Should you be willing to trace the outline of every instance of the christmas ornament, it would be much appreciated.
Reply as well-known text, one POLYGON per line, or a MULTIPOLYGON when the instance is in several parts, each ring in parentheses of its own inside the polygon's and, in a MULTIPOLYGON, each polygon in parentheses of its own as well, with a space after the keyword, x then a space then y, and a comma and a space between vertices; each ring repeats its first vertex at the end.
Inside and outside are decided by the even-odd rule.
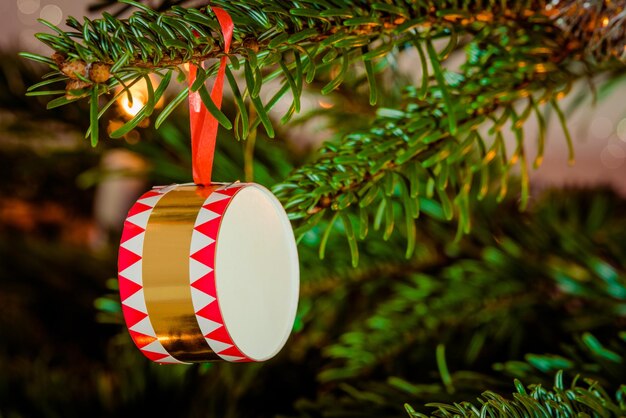
POLYGON ((298 296, 298 263, 295 242, 289 221, 278 200, 267 189, 255 184, 234 183, 229 185, 198 186, 191 184, 157 188, 143 195, 131 209, 125 222, 119 256, 119 284, 124 316, 133 340, 146 357, 162 363, 192 362, 216 360, 239 361, 263 361, 275 355, 285 343, 294 320, 298 296))
MULTIPOLYGON (((299 271, 296 244, 289 220, 280 203, 272 193, 260 185, 249 183, 211 183, 211 170, 218 123, 202 104, 197 94, 191 92, 189 97, 192 143, 194 183, 155 188, 140 197, 130 210, 124 225, 119 253, 119 285, 123 314, 132 339, 146 357, 160 363, 184 363, 223 360, 235 362, 264 361, 276 355, 287 340, 294 322, 298 299, 299 271)), ((213 8, 222 28, 227 54, 232 34, 232 21, 225 11, 213 8)), ((222 58, 211 96, 216 106, 220 107, 226 58, 222 58)), ((194 81, 197 68, 191 67, 190 86, 194 81)))

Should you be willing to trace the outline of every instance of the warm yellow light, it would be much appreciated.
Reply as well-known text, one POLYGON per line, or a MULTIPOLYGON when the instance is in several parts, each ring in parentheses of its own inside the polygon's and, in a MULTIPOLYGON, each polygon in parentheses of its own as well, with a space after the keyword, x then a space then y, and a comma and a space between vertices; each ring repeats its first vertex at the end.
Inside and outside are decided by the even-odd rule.
POLYGON ((329 109, 333 107, 334 105, 333 103, 325 101, 321 99, 317 101, 320 106, 321 107, 325 109, 329 109))
POLYGON ((132 94, 132 102, 130 101, 128 96, 124 95, 119 102, 120 106, 125 113, 131 117, 134 117, 141 109, 145 104, 144 98, 137 94, 132 94))
POLYGON ((602 21, 602 25, 603 27, 607 27, 609 23, 609 19, 608 17, 604 17, 602 21))
MULTIPOLYGON (((130 94, 133 100, 129 100, 129 96, 126 92, 122 94, 118 100, 118 103, 123 112, 128 116, 132 118, 145 106, 148 100, 148 92, 146 80, 142 79, 129 87, 130 94)), ((162 96, 155 107, 157 108, 162 107, 163 99, 162 96)), ((150 79, 154 89, 156 84, 154 79, 151 75, 150 79)))

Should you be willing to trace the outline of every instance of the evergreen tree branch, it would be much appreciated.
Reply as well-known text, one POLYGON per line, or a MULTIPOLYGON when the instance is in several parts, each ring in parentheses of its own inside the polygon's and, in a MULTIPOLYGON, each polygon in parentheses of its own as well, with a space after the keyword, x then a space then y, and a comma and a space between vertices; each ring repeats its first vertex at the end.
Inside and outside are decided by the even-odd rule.
POLYGON ((579 383, 580 377, 575 378, 569 387, 565 387, 562 372, 555 374, 555 382, 552 389, 545 388, 540 385, 529 385, 526 389, 520 381, 515 381, 516 392, 512 395, 513 399, 507 399, 496 393, 489 391, 485 392, 475 402, 459 402, 452 404, 434 403, 426 405, 436 410, 430 415, 426 415, 416 412, 409 404, 404 405, 410 418, 451 418, 461 416, 471 418, 481 418, 487 416, 501 418, 514 416, 527 417, 568 417, 599 416, 603 417, 620 416, 626 414, 626 405, 624 401, 626 394, 626 386, 619 388, 614 396, 610 396, 597 382, 589 379, 583 379, 585 386, 579 383))
MULTIPOLYGON (((447 242, 450 225, 426 220, 420 224, 418 240, 429 253, 443 255, 443 259, 425 267, 418 273, 399 270, 353 287, 349 281, 336 282, 334 293, 315 294, 315 310, 307 321, 307 336, 323 329, 324 340, 314 342, 324 348, 325 362, 318 375, 325 389, 315 401, 307 404, 306 410, 348 415, 351 410, 363 411, 364 416, 392 416, 388 408, 412 399, 411 403, 434 402, 450 403, 472 398, 487 388, 501 393, 514 377, 535 384, 549 385, 552 375, 562 369, 570 377, 580 374, 599 383, 609 391, 616 391, 625 380, 626 336, 621 331, 626 288, 624 222, 620 214, 625 202, 613 199, 610 193, 570 192, 546 192, 527 213, 515 214, 513 198, 497 205, 494 198, 485 199, 475 210, 476 227, 457 244, 447 242), (450 373, 448 386, 455 388, 452 395, 440 381, 441 371, 434 366, 436 346, 445 344, 450 373), (438 243, 433 249, 430 239, 438 243)), ((389 252, 398 251, 399 239, 391 239, 389 252)), ((381 260, 392 258, 382 251, 381 260)), ((377 256, 369 252, 365 260, 377 256)), ((377 240, 369 239, 368 246, 377 240)))
MULTIPOLYGON (((374 2, 337 2, 333 5, 325 2, 298 2, 266 3, 262 1, 230 2, 217 2, 213 5, 224 8, 232 15, 235 22, 234 40, 231 49, 233 55, 240 55, 249 60, 259 53, 274 54, 322 43, 327 51, 331 47, 359 49, 385 35, 396 38, 417 28, 435 27, 442 30, 469 28, 475 24, 483 25, 524 18, 531 14, 535 19, 554 14, 545 9, 546 3, 542 1, 525 2, 517 1, 503 9, 493 4, 482 5, 466 4, 461 8, 452 1, 435 3, 427 2, 389 6, 374 2)), ((223 55, 217 22, 209 6, 199 9, 174 6, 171 10, 159 13, 140 3, 129 0, 119 1, 139 8, 129 19, 117 19, 105 13, 102 19, 91 20, 84 18, 83 24, 71 16, 66 23, 75 30, 67 32, 42 20, 56 35, 38 34, 38 38, 62 56, 64 60, 117 65, 119 70, 125 67, 148 67, 157 70, 184 63, 198 63, 211 58, 218 58, 223 55)), ((377 54, 388 52, 392 48, 385 45, 377 54)), ((393 46, 398 45, 397 40, 392 40, 393 46)))
MULTIPOLYGON (((532 346, 541 339, 543 350, 561 355, 528 354, 525 363, 515 361, 498 364, 496 369, 516 378, 539 380, 543 373, 553 373, 563 368, 571 375, 579 373, 612 385, 625 379, 624 369, 617 366, 625 362, 626 341, 615 341, 615 334, 610 332, 611 342, 599 344, 593 335, 599 333, 605 341, 604 330, 621 327, 626 292, 626 271, 621 263, 626 254, 624 221, 619 218, 623 205, 608 205, 607 195, 553 193, 543 197, 529 214, 512 215, 512 201, 496 206, 493 198, 476 209, 477 227, 457 245, 444 243, 449 230, 438 230, 436 222, 422 222, 418 241, 433 254, 450 254, 438 259, 430 255, 419 273, 411 269, 411 261, 404 272, 398 269, 385 276, 386 280, 368 284, 369 291, 378 296, 365 317, 361 316, 325 349, 325 355, 334 362, 320 373, 320 381, 342 381, 347 377, 364 378, 377 369, 395 370, 398 359, 416 355, 427 356, 437 342, 451 344, 449 351, 455 362, 473 366, 480 357, 493 363, 493 358, 504 352, 528 352, 523 347, 532 346), (558 344, 548 347, 545 340, 570 341, 572 333, 576 337, 571 340, 573 348, 558 344), (432 251, 431 239, 441 243, 432 251)), ((398 247, 397 239, 387 245, 398 247)), ((351 293, 348 300, 360 299, 351 293)), ((344 287, 350 289, 351 283, 346 280, 344 287)))
MULTIPOLYGON (((557 26, 555 22, 571 22, 585 14, 585 9, 573 10, 566 1, 561 7, 569 13, 563 17, 558 7, 548 6, 544 0, 526 1, 507 2, 505 9, 498 3, 466 2, 461 6, 451 1, 386 4, 373 1, 328 3, 323 1, 309 2, 214 2, 234 16, 235 28, 231 59, 233 70, 245 62, 247 90, 243 97, 250 95, 253 104, 270 136, 274 132, 266 115, 268 109, 290 89, 294 95, 294 105, 282 121, 288 120, 298 107, 302 80, 311 81, 318 67, 330 67, 340 64, 343 70, 321 90, 325 94, 340 86, 351 63, 365 61, 367 69, 374 61, 411 42, 452 35, 454 39, 463 34, 476 34, 488 27, 513 24, 557 26), (263 82, 282 74, 284 84, 278 95, 264 105, 258 96, 263 82), (281 62, 280 69, 264 77, 261 69, 275 67, 276 62, 281 62)), ((54 74, 62 74, 55 82, 67 81, 66 95, 52 101, 50 106, 63 105, 82 97, 101 96, 151 73, 161 74, 177 69, 182 80, 185 76, 177 66, 184 63, 197 63, 223 55, 217 23, 209 8, 197 9, 174 6, 171 10, 159 13, 139 3, 123 0, 140 9, 127 19, 119 19, 105 13, 102 19, 80 21, 70 17, 67 22, 74 30, 65 31, 44 21, 56 34, 37 34, 38 38, 56 51, 52 59, 32 54, 22 55, 51 65, 54 74)), ((606 6, 598 7, 600 20, 596 19, 606 30, 595 31, 589 37, 604 60, 614 57, 623 43, 620 39, 620 10, 606 6), (603 24, 607 15, 610 23, 603 24)), ((560 44, 560 55, 582 56, 586 46, 566 40, 560 44)), ((440 57, 429 54, 428 60, 438 69, 440 57)), ((243 125, 237 132, 243 137, 250 131, 243 125)), ((31 94, 54 94, 57 90, 31 92, 31 94)), ((151 112, 141 113, 135 122, 139 123, 151 112)), ((454 133, 454 117, 449 117, 451 133, 454 133)), ((247 112, 245 104, 238 109, 243 115, 247 112)), ((50 87, 51 80, 37 87, 50 87)), ((213 74, 215 67, 211 67, 205 77, 213 74)), ((562 32, 571 31, 567 25, 562 32)), ((207 89, 199 84, 196 89, 207 89)))
MULTIPOLYGON (((562 115, 557 101, 567 95, 575 81, 589 74, 576 70, 577 57, 562 53, 563 33, 551 25, 517 23, 506 26, 484 27, 466 47, 467 58, 459 73, 435 66, 425 91, 412 87, 407 90, 405 106, 400 110, 380 109, 369 130, 347 134, 338 144, 328 144, 321 150, 319 158, 295 171, 284 183, 275 187, 275 192, 283 198, 292 218, 301 220, 301 233, 316 225, 329 212, 337 212, 358 204, 360 215, 354 218, 359 230, 367 231, 372 218, 375 230, 384 223, 387 239, 393 228, 399 211, 405 214, 405 229, 410 231, 423 203, 439 206, 435 216, 447 219, 458 218, 458 234, 469 232, 470 223, 469 202, 475 198, 480 199, 495 189, 494 180, 499 179, 499 199, 506 197, 509 172, 516 163, 521 167, 522 184, 520 205, 524 209, 528 200, 528 158, 524 147, 525 137, 523 128, 526 120, 535 114, 542 122, 542 106, 550 106, 562 115), (518 143, 511 156, 507 156, 502 137, 503 129, 511 129, 518 143)), ((622 63, 613 60, 612 64, 595 63, 594 72, 612 68, 622 73, 626 68, 622 63)), ((429 41, 425 40, 426 49, 431 57, 437 55, 429 41)), ((543 145, 539 145, 540 154, 534 156, 535 166, 541 164, 543 145)), ((410 233, 406 257, 411 255, 412 242, 410 233)), ((545 133, 545 123, 539 123, 541 139, 545 133)), ((565 121, 561 116, 562 127, 569 138, 565 121)))

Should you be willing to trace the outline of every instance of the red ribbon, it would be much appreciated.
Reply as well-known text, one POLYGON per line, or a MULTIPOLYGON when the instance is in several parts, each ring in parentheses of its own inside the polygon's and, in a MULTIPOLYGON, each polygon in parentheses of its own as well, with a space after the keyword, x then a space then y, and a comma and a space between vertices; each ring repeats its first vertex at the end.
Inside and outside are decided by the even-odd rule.
MULTIPOLYGON (((194 183, 201 185, 211 185, 211 177, 218 126, 218 122, 203 104, 198 92, 190 92, 189 97, 190 120, 192 152, 192 166, 194 183)), ((228 54, 230 48, 234 26, 231 16, 221 8, 212 7, 220 25, 224 41, 224 54, 228 54)), ((225 72, 227 56, 221 58, 220 64, 211 93, 211 98, 217 108, 221 108, 225 72)), ((189 87, 193 84, 196 78, 197 67, 191 63, 189 77, 189 87)))

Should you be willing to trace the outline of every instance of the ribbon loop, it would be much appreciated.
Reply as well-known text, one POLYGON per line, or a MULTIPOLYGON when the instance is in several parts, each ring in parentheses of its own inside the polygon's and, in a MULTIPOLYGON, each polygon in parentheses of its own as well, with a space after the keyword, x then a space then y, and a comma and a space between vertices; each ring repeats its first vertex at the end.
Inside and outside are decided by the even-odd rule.
MULTIPOLYGON (((196 184, 205 186, 211 184, 211 177, 218 126, 218 121, 203 104, 198 92, 189 92, 190 125, 191 131, 192 161, 193 179, 196 184)), ((221 8, 213 7, 212 10, 218 19, 224 40, 224 55, 229 53, 234 26, 231 16, 221 8)), ((210 96, 217 109, 221 108, 227 56, 225 55, 220 59, 220 64, 210 96)), ((198 68, 191 63, 189 75, 189 87, 191 88, 196 78, 198 68)))

